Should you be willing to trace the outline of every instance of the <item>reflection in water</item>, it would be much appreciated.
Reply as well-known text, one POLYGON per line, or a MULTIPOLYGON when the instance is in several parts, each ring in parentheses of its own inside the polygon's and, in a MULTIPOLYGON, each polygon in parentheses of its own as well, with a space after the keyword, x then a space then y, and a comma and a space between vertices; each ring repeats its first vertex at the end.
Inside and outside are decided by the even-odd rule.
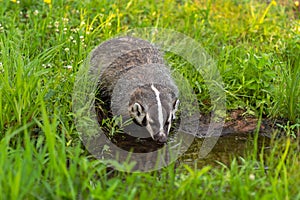
MULTIPOLYGON (((178 160, 177 164, 186 164, 192 167, 201 168, 206 165, 216 166, 214 167, 220 166, 219 162, 229 166, 233 158, 240 157, 245 157, 247 152, 250 153, 254 151, 255 140, 253 134, 239 133, 232 134, 228 134, 220 137, 211 152, 204 158, 200 158, 200 150, 204 140, 204 138, 194 138, 194 140, 188 149, 178 160)), ((159 144, 153 141, 152 138, 146 138, 140 139, 123 135, 123 137, 118 139, 115 144, 126 151, 132 151, 138 153, 145 153, 157 151, 159 149, 163 148, 164 144, 159 144)), ((269 149, 270 138, 260 135, 259 135, 257 139, 257 152, 260 153, 262 148, 269 149)), ((170 146, 174 146, 175 142, 173 137, 171 137, 169 143, 170 146)))
MULTIPOLYGON (((217 143, 209 154, 204 158, 199 158, 199 149, 200 149, 204 139, 199 138, 195 138, 195 139, 190 147, 185 154, 178 159, 179 163, 184 163, 192 167, 201 168, 206 165, 218 166, 220 162, 228 166, 229 166, 231 162, 234 157, 244 157, 248 151, 250 154, 254 149, 255 142, 254 140, 254 136, 249 134, 231 134, 224 136, 220 137, 217 143)), ((270 140, 269 138, 262 136, 258 136, 257 142, 258 154, 262 148, 266 148, 269 146, 270 140)))

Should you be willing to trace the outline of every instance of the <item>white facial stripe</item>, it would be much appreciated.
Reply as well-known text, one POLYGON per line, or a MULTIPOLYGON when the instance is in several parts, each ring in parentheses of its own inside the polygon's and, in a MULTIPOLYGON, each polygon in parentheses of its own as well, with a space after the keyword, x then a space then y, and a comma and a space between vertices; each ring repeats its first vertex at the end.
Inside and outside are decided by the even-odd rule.
MULTIPOLYGON (((154 134, 152 128, 149 123, 147 123, 146 128, 150 134, 152 138, 153 140, 154 138, 154 134)), ((148 113, 146 116, 148 120, 149 118, 148 113)))
POLYGON ((160 131, 163 131, 163 114, 161 101, 159 96, 160 94, 160 93, 157 89, 157 87, 156 89, 152 83, 151 87, 155 94, 158 108, 158 119, 160 127, 160 131))
POLYGON ((154 134, 152 129, 150 125, 148 124, 147 123, 146 128, 150 134, 152 138, 153 140, 154 138, 154 134))
POLYGON ((168 133, 169 133, 171 128, 172 116, 173 116, 172 113, 172 111, 169 116, 168 122, 169 121, 168 129, 168 133))

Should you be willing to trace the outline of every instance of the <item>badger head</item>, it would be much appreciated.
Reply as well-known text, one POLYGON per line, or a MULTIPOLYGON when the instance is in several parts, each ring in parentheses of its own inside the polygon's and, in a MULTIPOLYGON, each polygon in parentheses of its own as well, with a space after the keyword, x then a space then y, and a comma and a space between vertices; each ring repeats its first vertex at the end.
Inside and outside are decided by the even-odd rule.
POLYGON ((145 127, 153 139, 161 143, 166 143, 168 136, 172 123, 175 118, 175 114, 178 108, 179 101, 174 93, 170 88, 163 87, 160 85, 156 85, 152 84, 150 85, 141 87, 137 89, 132 93, 129 105, 129 111, 130 115, 133 120, 137 125, 145 127))

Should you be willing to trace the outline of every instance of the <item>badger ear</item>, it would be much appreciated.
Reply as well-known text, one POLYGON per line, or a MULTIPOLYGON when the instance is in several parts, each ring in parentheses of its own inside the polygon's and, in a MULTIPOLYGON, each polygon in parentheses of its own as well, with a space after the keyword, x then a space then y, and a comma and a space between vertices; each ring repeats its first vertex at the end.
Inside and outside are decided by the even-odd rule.
POLYGON ((137 102, 133 104, 129 109, 130 116, 131 116, 136 123, 142 126, 143 124, 144 126, 144 120, 146 115, 144 107, 139 103, 138 104, 137 102))
POLYGON ((173 107, 172 116, 174 120, 176 117, 176 113, 178 109, 180 103, 179 99, 175 99, 177 100, 173 103, 173 107))

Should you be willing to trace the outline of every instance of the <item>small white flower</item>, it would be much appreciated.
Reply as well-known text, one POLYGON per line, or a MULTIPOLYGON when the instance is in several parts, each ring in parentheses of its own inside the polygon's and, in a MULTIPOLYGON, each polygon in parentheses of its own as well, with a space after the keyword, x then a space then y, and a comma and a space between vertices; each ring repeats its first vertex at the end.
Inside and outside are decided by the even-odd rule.
POLYGON ((69 21, 69 19, 67 18, 62 18, 62 19, 64 23, 68 23, 69 21))
POLYGON ((255 175, 254 174, 250 174, 249 177, 250 180, 255 180, 255 175))
POLYGON ((68 48, 63 49, 67 52, 69 52, 70 49, 68 48))
POLYGON ((4 73, 4 70, 2 62, 0 62, 0 73, 4 73))
POLYGON ((42 67, 47 68, 51 68, 51 64, 47 64, 46 66, 46 64, 42 64, 42 67))
POLYGON ((72 69, 72 66, 70 65, 66 65, 68 66, 63 66, 68 69, 72 69))
POLYGON ((79 30, 79 28, 72 28, 71 31, 75 33, 77 33, 79 30))
POLYGON ((33 13, 35 16, 39 14, 39 11, 37 10, 36 9, 33 13))
POLYGON ((81 36, 79 37, 82 42, 84 42, 84 36, 81 36))
POLYGON ((59 27, 59 23, 60 22, 56 21, 55 20, 54 25, 57 29, 59 27))

